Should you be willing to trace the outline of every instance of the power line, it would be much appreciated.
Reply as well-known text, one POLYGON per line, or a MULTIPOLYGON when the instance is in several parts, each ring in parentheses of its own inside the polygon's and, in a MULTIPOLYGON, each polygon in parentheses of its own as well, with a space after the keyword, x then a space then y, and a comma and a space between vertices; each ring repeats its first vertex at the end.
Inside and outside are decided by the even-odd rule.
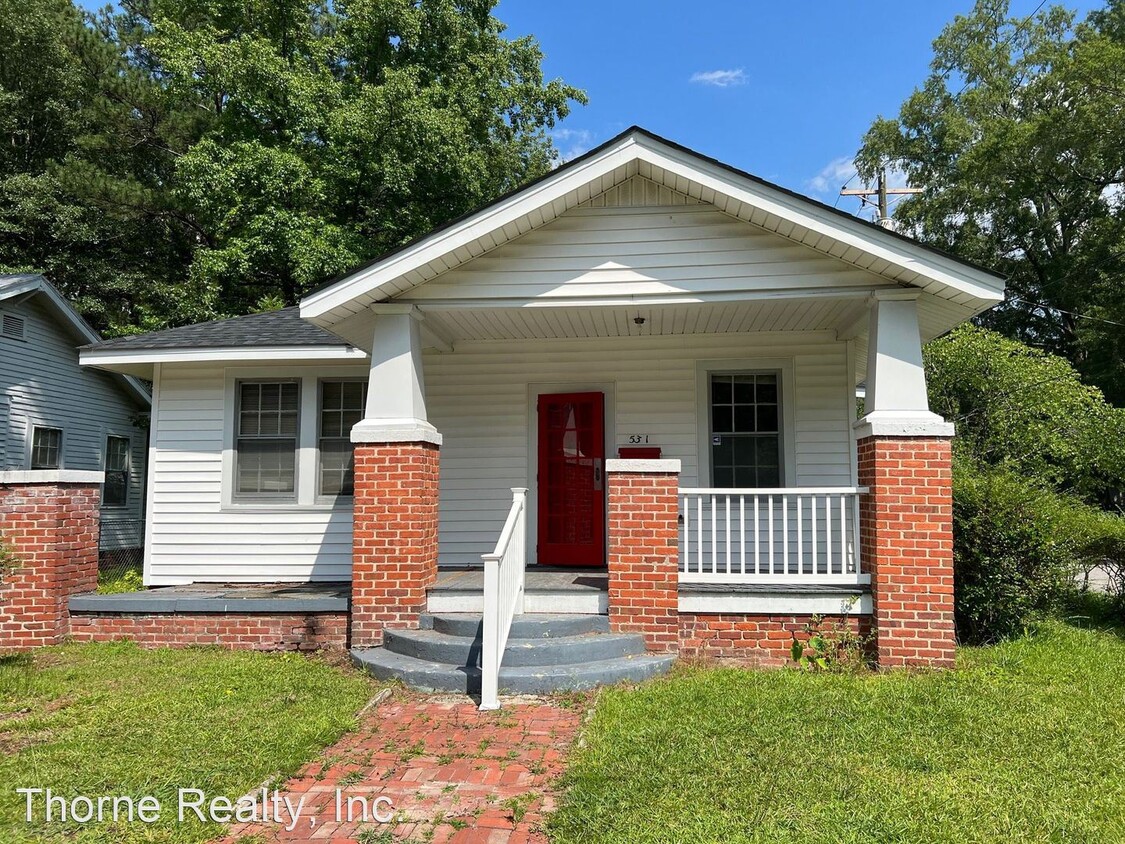
MULTIPOLYGON (((1015 297, 1007 301, 1015 303, 1021 303, 1027 305, 1068 315, 1077 318, 1095 321, 1119 327, 1125 328, 1125 323, 1123 323, 1095 316, 1073 312, 1062 308, 1032 301, 1021 297, 1015 297)), ((1059 281, 1066 281, 1070 277, 1065 277, 1059 281)))
MULTIPOLYGON (((867 195, 876 193, 880 195, 880 209, 879 222, 883 225, 888 216, 887 194, 902 193, 920 193, 920 189, 893 190, 887 191, 885 187, 885 171, 881 171, 879 178, 879 191, 861 191, 846 192, 849 184, 855 179, 858 174, 854 174, 842 185, 834 203, 833 208, 837 207, 841 197, 847 195, 857 195, 861 196, 860 212, 868 204, 867 195)), ((1034 18, 1045 5, 1046 0, 1040 0, 1032 12, 1022 19, 1000 43, 999 46, 1007 46, 1034 18)), ((958 98, 971 83, 966 79, 965 83, 953 97, 958 98)), ((943 81, 947 81, 952 70, 952 67, 943 74, 943 81)))
POLYGON ((839 192, 833 205, 833 209, 837 207, 841 197, 844 195, 843 192, 847 187, 858 175, 858 170, 850 176, 841 187, 839 192))
MULTIPOLYGON (((1036 8, 1017 25, 1013 29, 1011 33, 1001 42, 1000 46, 1007 46, 1012 40, 1034 17, 1045 5, 1046 0, 1040 0, 1036 8)), ((965 83, 953 98, 957 98, 966 90, 970 83, 967 79, 965 83)), ((948 76, 952 69, 945 74, 944 80, 948 80, 948 76)))

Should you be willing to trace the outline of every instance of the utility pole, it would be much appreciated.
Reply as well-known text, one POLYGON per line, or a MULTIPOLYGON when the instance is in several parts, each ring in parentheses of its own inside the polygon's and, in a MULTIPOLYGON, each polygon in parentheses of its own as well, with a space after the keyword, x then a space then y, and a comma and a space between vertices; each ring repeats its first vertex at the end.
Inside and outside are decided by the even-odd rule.
POLYGON ((886 170, 884 169, 879 171, 876 189, 841 189, 840 196, 859 196, 861 200, 861 207, 869 204, 876 205, 868 197, 873 196, 877 197, 878 216, 876 222, 884 228, 893 229, 893 222, 889 215, 888 196, 893 195, 921 194, 922 189, 909 187, 895 188, 889 188, 887 184, 886 170))

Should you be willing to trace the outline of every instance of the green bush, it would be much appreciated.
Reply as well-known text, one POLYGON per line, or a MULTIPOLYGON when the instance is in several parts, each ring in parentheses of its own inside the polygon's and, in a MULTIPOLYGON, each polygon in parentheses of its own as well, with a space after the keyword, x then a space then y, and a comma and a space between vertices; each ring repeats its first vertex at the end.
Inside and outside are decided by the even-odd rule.
POLYGON ((1084 384, 1069 362, 986 330, 965 325, 926 346, 926 366, 931 408, 958 426, 954 445, 954 523, 956 614, 959 638, 966 642, 989 642, 1021 631, 1038 614, 1056 609, 1082 570, 1098 565, 1115 574, 1125 592, 1125 520, 1117 513, 1120 494, 1125 488, 1125 410, 1111 406, 1097 389, 1084 384))
POLYGON ((959 640, 976 644, 990 642, 1021 632, 1040 615, 1057 610, 1074 586, 1081 570, 1097 564, 1112 566, 1125 558, 1125 519, 1098 509, 1072 496, 1061 494, 1008 470, 982 466, 960 456, 954 463, 954 496, 955 612, 959 640))

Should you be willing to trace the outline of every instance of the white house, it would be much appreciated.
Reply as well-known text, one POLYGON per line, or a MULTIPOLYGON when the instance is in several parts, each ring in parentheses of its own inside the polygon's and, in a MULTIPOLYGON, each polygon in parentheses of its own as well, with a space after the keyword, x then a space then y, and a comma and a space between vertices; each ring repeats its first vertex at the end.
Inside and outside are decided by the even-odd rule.
POLYGON ((928 410, 920 345, 1003 299, 1003 278, 633 127, 550 174, 349 273, 286 310, 92 344, 82 351, 82 364, 154 382, 144 582, 153 587, 204 583, 351 582, 350 645, 376 646, 421 623, 449 569, 476 565, 495 549, 479 599, 443 607, 485 608, 485 683, 518 610, 535 610, 533 572, 584 566, 599 596, 584 609, 607 614, 612 631, 641 633, 650 650, 780 659, 793 628, 815 611, 846 613, 873 628, 884 664, 947 664, 952 645, 948 425, 928 410), (856 384, 866 381, 866 417, 856 420, 856 384))
POLYGON ((0 485, 24 478, 31 472, 65 473, 70 477, 98 476, 103 529, 102 551, 140 548, 143 539, 144 489, 147 431, 144 421, 149 411, 150 394, 136 378, 96 371, 79 366, 78 346, 102 341, 100 337, 44 277, 37 274, 0 274, 0 485))

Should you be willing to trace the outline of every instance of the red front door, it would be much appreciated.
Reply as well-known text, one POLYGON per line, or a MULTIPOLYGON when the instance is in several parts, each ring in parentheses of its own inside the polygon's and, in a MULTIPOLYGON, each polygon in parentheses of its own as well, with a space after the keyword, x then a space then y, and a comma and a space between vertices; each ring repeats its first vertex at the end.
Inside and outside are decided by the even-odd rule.
POLYGON ((604 416, 604 395, 599 392, 540 395, 538 406, 538 563, 549 565, 601 566, 605 563, 604 416))

